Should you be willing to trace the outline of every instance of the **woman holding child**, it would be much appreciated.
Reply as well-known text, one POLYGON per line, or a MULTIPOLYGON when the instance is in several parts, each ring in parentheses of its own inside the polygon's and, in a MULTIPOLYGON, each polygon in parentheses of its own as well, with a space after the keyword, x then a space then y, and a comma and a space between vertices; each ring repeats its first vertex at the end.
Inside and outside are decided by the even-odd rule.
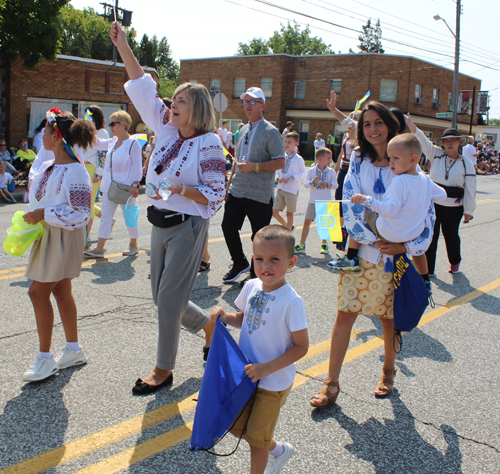
POLYGON ((128 45, 125 32, 118 23, 114 21, 110 33, 111 41, 116 45, 131 80, 125 84, 125 89, 143 120, 158 138, 154 152, 150 160, 147 173, 148 199, 151 205, 148 209, 148 219, 153 225, 151 235, 151 267, 150 271, 153 299, 158 308, 159 334, 156 366, 146 378, 138 379, 133 389, 134 394, 144 394, 153 392, 164 386, 171 385, 178 348, 181 324, 194 334, 203 328, 206 333, 206 351, 210 345, 215 324, 196 306, 189 301, 207 238, 209 220, 221 206, 225 196, 225 159, 220 140, 213 132, 215 128, 215 115, 210 95, 203 85, 187 83, 180 85, 175 91, 170 111, 158 96, 155 83, 150 75, 144 73, 128 45), (172 194, 163 200, 157 191, 163 178, 168 182, 164 186, 172 194))
MULTIPOLYGON (((360 271, 352 273, 339 272, 338 303, 338 313, 332 334, 328 376, 323 387, 318 394, 312 397, 310 403, 314 407, 325 407, 335 402, 340 392, 339 377, 345 355, 349 344, 352 327, 358 315, 379 316, 383 327, 385 353, 382 376, 375 389, 375 396, 380 397, 387 396, 393 389, 395 373, 395 363, 398 347, 394 345, 393 301, 392 271, 386 271, 382 254, 390 256, 405 253, 420 255, 425 252, 430 243, 432 233, 433 217, 431 207, 427 216, 424 230, 421 235, 412 241, 404 243, 388 243, 379 241, 364 221, 365 207, 360 204, 344 204, 344 221, 351 237, 360 243, 359 254, 360 271)), ((391 112, 382 104, 370 101, 365 107, 358 122, 357 136, 359 145, 352 153, 350 165, 344 184, 344 199, 349 199, 356 194, 361 194, 381 200, 395 175, 390 169, 387 151, 388 142, 399 132, 400 124, 391 112)), ((332 96, 327 102, 329 108, 337 117, 340 112, 336 107, 332 96)))

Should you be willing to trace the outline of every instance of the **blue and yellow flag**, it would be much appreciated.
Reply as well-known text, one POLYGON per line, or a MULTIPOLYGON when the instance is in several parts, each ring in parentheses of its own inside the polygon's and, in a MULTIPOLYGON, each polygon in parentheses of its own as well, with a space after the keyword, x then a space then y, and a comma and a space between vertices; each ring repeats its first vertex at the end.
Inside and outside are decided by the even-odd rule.
POLYGON ((315 206, 317 226, 318 233, 321 239, 328 240, 334 242, 342 242, 342 232, 340 220, 340 207, 341 203, 337 202, 323 201, 316 201, 315 206))
POLYGON ((354 111, 355 112, 360 109, 360 108, 364 101, 365 101, 369 98, 370 94, 370 91, 368 91, 363 98, 356 102, 356 105, 354 111))

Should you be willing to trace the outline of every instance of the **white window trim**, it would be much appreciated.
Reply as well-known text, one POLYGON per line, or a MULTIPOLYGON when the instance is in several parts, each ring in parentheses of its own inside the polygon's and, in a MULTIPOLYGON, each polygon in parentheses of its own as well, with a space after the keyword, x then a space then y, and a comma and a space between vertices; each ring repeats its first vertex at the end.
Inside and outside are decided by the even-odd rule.
MULTIPOLYGON (((273 78, 267 77, 265 78, 261 78, 260 81, 260 88, 263 90, 265 98, 272 98, 272 92, 273 82, 273 78), (263 84, 262 81, 265 80, 270 81, 271 88, 269 89, 271 90, 265 89, 263 88, 263 84)), ((269 84, 269 82, 266 83, 269 84)))
POLYGON ((341 94, 342 88, 342 79, 330 79, 330 91, 332 90, 333 82, 340 82, 340 91, 336 92, 337 94, 341 94))
POLYGON ((397 100, 397 80, 393 80, 381 79, 380 86, 380 88, 382 88, 381 85, 382 85, 382 81, 395 83, 394 98, 394 100, 387 100, 383 98, 382 97, 382 91, 380 91, 379 96, 379 98, 380 102, 384 102, 395 103, 397 100))
POLYGON ((295 86, 294 99, 297 100, 305 100, 305 89, 306 81, 304 80, 298 80, 295 82, 295 86), (304 84, 304 90, 299 92, 302 92, 304 96, 302 97, 297 97, 297 93, 298 91, 297 89, 299 84, 304 84))
MULTIPOLYGON (((310 121, 308 120, 300 120, 299 123, 299 138, 301 133, 307 133, 307 139, 305 142, 305 143, 309 143, 310 135, 310 121), (307 123, 308 124, 308 128, 309 130, 306 132, 304 132, 300 129, 302 129, 302 125, 303 123, 307 123)), ((303 143, 302 139, 301 142, 302 143, 303 143)))
POLYGON ((246 78, 235 78, 233 84, 233 98, 240 98, 240 95, 244 92, 246 91, 246 78), (243 88, 241 91, 237 92, 236 90, 236 86, 237 82, 235 81, 244 81, 243 84, 243 88))

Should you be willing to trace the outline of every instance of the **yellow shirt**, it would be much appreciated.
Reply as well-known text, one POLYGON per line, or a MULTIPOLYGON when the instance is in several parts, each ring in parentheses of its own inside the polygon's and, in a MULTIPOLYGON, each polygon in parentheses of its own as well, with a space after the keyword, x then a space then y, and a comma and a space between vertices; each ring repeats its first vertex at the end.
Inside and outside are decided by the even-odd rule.
POLYGON ((36 155, 34 151, 30 149, 28 149, 25 153, 23 150, 19 150, 18 149, 16 157, 17 155, 23 162, 24 160, 33 161, 36 157, 36 155))

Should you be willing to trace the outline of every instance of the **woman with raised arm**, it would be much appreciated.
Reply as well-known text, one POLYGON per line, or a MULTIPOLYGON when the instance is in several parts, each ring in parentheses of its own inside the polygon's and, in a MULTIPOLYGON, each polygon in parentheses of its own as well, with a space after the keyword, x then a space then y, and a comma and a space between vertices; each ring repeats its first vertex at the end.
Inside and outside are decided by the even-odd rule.
POLYGON ((420 140, 424 153, 431 164, 429 175, 432 181, 444 188, 448 196, 446 200, 435 205, 436 217, 432 242, 426 253, 429 273, 431 275, 435 274, 435 265, 438 242, 441 229, 445 240, 448 258, 450 264, 449 273, 459 273, 461 258, 461 243, 459 233, 459 229, 462 218, 465 225, 472 219, 476 205, 475 201, 476 189, 476 175, 474 167, 471 161, 460 154, 461 149, 468 141, 468 136, 462 136, 457 129, 448 129, 443 132, 443 137, 435 140, 440 144, 444 144, 444 150, 440 147, 434 146, 422 132, 415 125, 408 113, 406 122, 412 133, 416 133, 420 140))
MULTIPOLYGON (((384 360, 382 376, 375 389, 374 396, 379 397, 387 396, 393 389, 396 371, 395 363, 398 347, 394 340, 393 299, 392 271, 387 271, 391 265, 384 265, 388 260, 392 263, 391 256, 406 253, 417 255, 424 253, 430 243, 431 235, 433 211, 431 206, 426 222, 426 227, 421 235, 413 241, 402 244, 380 242, 367 226, 364 220, 365 209, 363 205, 347 203, 343 205, 345 224, 349 232, 349 237, 360 243, 359 255, 360 271, 351 273, 339 272, 338 299, 338 312, 332 334, 328 376, 320 392, 311 398, 310 403, 313 407, 322 408, 335 403, 340 391, 339 378, 344 358, 348 348, 352 327, 358 315, 375 316, 380 317, 384 335, 384 360)), ((377 102, 369 102, 362 111, 357 126, 357 138, 359 146, 352 153, 348 172, 344 180, 343 198, 348 200, 355 194, 360 193, 381 199, 395 175, 390 169, 387 148, 388 143, 398 132, 400 125, 392 113, 383 105, 377 102)), ((339 118, 332 96, 327 102, 328 108, 339 118)))
POLYGON ((124 63, 130 79, 125 85, 125 89, 144 122, 159 137, 147 171, 147 198, 151 205, 148 209, 148 219, 153 224, 151 236, 151 280, 153 299, 158 308, 159 334, 156 366, 146 378, 138 379, 132 391, 136 394, 150 393, 173 382, 173 374, 178 348, 181 324, 194 333, 203 328, 206 333, 205 352, 209 347, 214 325, 203 312, 189 301, 205 245, 210 219, 221 206, 225 196, 225 159, 220 140, 213 132, 215 128, 215 114, 209 92, 203 85, 187 83, 181 85, 175 90, 170 111, 158 96, 155 83, 149 74, 145 74, 128 45, 125 32, 118 23, 114 22, 111 28, 110 36, 124 63))

